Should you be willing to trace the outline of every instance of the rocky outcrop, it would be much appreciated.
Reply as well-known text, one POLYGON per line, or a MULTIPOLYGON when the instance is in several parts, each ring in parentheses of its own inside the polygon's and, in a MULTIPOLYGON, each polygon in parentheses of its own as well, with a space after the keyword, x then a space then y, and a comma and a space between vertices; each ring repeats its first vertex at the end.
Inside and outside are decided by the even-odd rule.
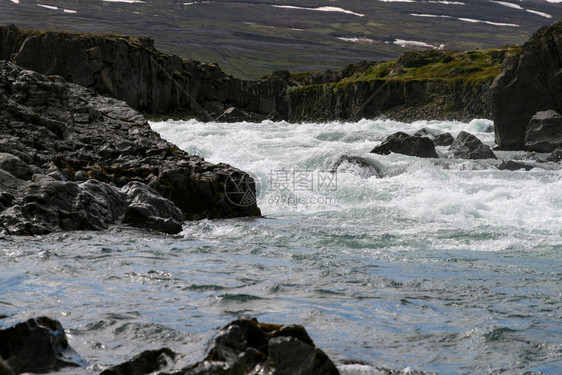
POLYGON ((14 234, 42 234, 57 230, 92 229, 96 230, 120 223, 172 233, 181 231, 181 220, 260 215, 255 201, 241 205, 229 198, 228 191, 238 177, 248 182, 242 186, 243 191, 255 192, 253 180, 241 171, 224 164, 213 165, 196 156, 185 153, 153 132, 143 117, 121 101, 100 96, 80 86, 64 82, 59 76, 46 77, 38 73, 23 69, 9 62, 1 61, 0 69, 0 230, 14 234))
POLYGON ((272 75, 268 80, 248 81, 240 80, 224 73, 216 64, 204 63, 164 53, 154 48, 154 40, 144 37, 122 36, 64 32, 39 32, 22 30, 14 26, 0 27, 0 59, 9 60, 18 65, 48 75, 58 75, 69 81, 94 90, 98 94, 123 100, 133 108, 147 114, 162 114, 196 118, 207 121, 222 115, 227 108, 234 107, 250 113, 260 121, 275 112, 286 119, 288 110, 284 98, 287 83, 280 75, 272 75))
POLYGON ((8 328, 0 330, 0 357, 4 359, 15 373, 42 373, 55 371, 65 367, 78 367, 87 365, 87 362, 80 357, 69 345, 63 327, 58 321, 45 317, 39 317, 22 322, 8 328))
POLYGON ((558 21, 550 26, 543 27, 534 34, 523 46, 519 55, 506 59, 502 67, 501 73, 495 80, 491 88, 492 108, 494 118, 496 142, 503 150, 522 150, 525 146, 525 134, 530 120, 539 111, 553 110, 562 113, 562 21, 558 21))
POLYGON ((335 84, 316 85, 289 89, 289 122, 335 121, 356 121, 362 118, 374 118, 382 116, 388 117, 396 120, 409 122, 417 120, 432 119, 445 119, 468 120, 475 118, 491 118, 489 102, 489 82, 460 82, 453 83, 436 80, 396 80, 377 79, 370 81, 343 82, 335 84))
POLYGON ((433 142, 427 137, 412 136, 402 132, 397 132, 385 138, 385 139, 382 143, 371 150, 371 153, 384 155, 388 155, 391 153, 397 153, 411 156, 415 156, 425 158, 438 158, 433 142))
POLYGON ((525 137, 525 149, 529 151, 541 152, 545 153, 554 151, 557 147, 562 146, 562 115, 552 110, 537 112, 531 119, 526 130, 525 137))
POLYGON ((269 324, 261 324, 255 319, 239 319, 225 326, 215 340, 214 345, 204 360, 183 369, 177 374, 188 375, 205 375, 224 374, 241 375, 253 373, 268 375, 297 374, 320 375, 336 375, 340 373, 333 363, 324 352, 316 347, 304 328, 298 325, 285 326, 269 324))
POLYGON ((459 159, 497 159, 496 155, 492 151, 489 146, 485 145, 474 135, 464 131, 461 131, 449 148, 453 157, 459 159))

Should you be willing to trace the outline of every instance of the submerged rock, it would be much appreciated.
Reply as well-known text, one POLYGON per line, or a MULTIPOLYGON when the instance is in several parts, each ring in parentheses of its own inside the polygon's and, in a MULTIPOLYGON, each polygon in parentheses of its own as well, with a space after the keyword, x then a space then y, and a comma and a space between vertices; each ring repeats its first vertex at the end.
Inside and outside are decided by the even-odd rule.
POLYGON ((509 160, 504 160, 496 167, 500 170, 508 170, 513 171, 520 170, 524 170, 528 171, 534 168, 535 167, 526 163, 509 160))
POLYGON ((538 112, 530 119, 525 135, 525 149, 529 151, 541 152, 545 153, 554 151, 557 147, 562 146, 562 115, 552 110, 538 112))
POLYGON ((562 45, 562 20, 540 29, 522 46, 522 52, 514 57, 509 57, 504 61, 500 75, 496 78, 491 87, 492 107, 495 128, 496 142, 502 150, 520 150, 524 148, 526 131, 530 120, 538 111, 555 110, 562 110, 562 82, 561 75, 562 61, 561 57, 562 45))
MULTIPOLYGON (((45 234, 53 231, 85 229, 99 230, 124 222, 135 226, 173 233, 180 232, 182 220, 261 215, 255 200, 241 205, 229 199, 225 188, 231 174, 247 176, 244 172, 225 164, 215 165, 182 151, 156 134, 142 116, 121 101, 100 96, 85 88, 65 82, 59 77, 46 77, 38 73, 26 70, 6 61, 0 61, 0 192, 5 194, 0 207, 0 230, 10 234, 45 234)), ((242 189, 255 192, 255 186, 250 176, 242 189)))
POLYGON ((331 173, 337 173, 340 168, 345 172, 349 172, 364 178, 376 177, 378 178, 382 177, 380 173, 370 160, 360 157, 356 156, 342 155, 332 164, 331 169, 331 173))
POLYGON ((454 158, 463 159, 497 159, 496 155, 492 151, 489 146, 485 145, 474 135, 464 131, 461 131, 449 148, 454 158))
POLYGON ((438 158, 433 142, 427 137, 412 136, 402 132, 397 132, 387 137, 382 143, 371 150, 371 153, 386 155, 393 153, 397 153, 411 156, 415 156, 425 158, 438 158))
POLYGON ((79 367, 87 364, 69 345, 63 328, 59 322, 46 317, 38 317, 15 325, 6 329, 0 330, 0 356, 4 358, 13 371, 17 373, 31 372, 38 373, 55 371, 65 367, 79 367))

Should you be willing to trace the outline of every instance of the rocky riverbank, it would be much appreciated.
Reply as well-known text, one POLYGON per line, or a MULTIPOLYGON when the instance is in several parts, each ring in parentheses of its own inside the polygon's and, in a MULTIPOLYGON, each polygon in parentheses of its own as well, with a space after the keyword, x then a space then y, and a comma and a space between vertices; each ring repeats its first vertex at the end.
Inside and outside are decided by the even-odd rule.
POLYGON ((22 68, 4 60, 0 64, 0 191, 0 230, 6 234, 32 235, 61 230, 101 230, 113 225, 125 224, 170 233, 180 232, 183 219, 219 218, 261 215, 255 200, 242 203, 229 194, 255 196, 253 180, 244 172, 225 164, 215 165, 180 150, 151 130, 143 116, 121 101, 101 96, 90 90, 67 82, 56 76, 47 76, 22 68))

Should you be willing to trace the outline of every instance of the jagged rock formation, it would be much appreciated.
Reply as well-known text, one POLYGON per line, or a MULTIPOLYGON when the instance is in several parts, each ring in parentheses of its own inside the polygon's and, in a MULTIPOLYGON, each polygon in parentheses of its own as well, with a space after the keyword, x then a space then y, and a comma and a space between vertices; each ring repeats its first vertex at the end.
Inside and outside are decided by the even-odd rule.
MULTIPOLYGON (((58 321, 45 317, 38 317, 17 324, 11 327, 0 330, 0 358, 4 358, 9 366, 4 371, 9 374, 10 367, 16 373, 42 373, 55 371, 65 367, 75 367, 84 366, 88 363, 78 355, 69 345, 63 327, 58 321)), ((0 372, 3 371, 0 364, 0 372)))
POLYGON ((474 135, 464 131, 461 131, 449 148, 453 157, 460 159, 497 159, 496 155, 492 151, 489 146, 485 145, 474 135))
POLYGON ((332 361, 323 351, 315 347, 314 343, 302 326, 298 325, 285 326, 270 324, 261 324, 255 319, 240 319, 232 322, 222 329, 214 341, 214 345, 204 360, 187 367, 176 373, 176 375, 205 375, 224 374, 241 375, 253 373, 268 375, 299 374, 316 375, 339 375, 339 372, 332 361))
POLYGON ((287 110, 283 98, 287 84, 280 75, 272 75, 269 80, 253 81, 240 80, 226 74, 215 64, 202 63, 191 59, 185 59, 156 50, 152 39, 143 37, 101 35, 80 33, 24 31, 14 26, 0 27, 0 59, 9 60, 18 65, 48 75, 59 75, 69 81, 94 90, 99 94, 123 100, 133 108, 148 114, 183 115, 209 121, 221 115, 227 108, 234 107, 253 114, 260 121, 275 112, 286 118, 287 110))
POLYGON ((181 220, 260 215, 255 200, 242 205, 227 196, 230 189, 256 192, 252 179, 243 172, 224 164, 213 165, 196 156, 185 153, 153 132, 143 117, 121 101, 100 96, 83 87, 65 82, 58 76, 47 77, 0 60, 0 230, 14 234, 42 234, 58 230, 93 229, 97 230, 121 223, 173 233, 181 230, 181 220), (241 178, 248 183, 240 185, 235 182, 241 178))
POLYGON ((495 126, 496 142, 503 150, 520 150, 525 148, 525 133, 530 120, 539 111, 553 110, 562 113, 562 21, 558 21, 550 26, 546 26, 537 31, 523 46, 521 52, 516 56, 506 59, 502 67, 502 72, 495 80, 491 88, 492 100, 492 108, 495 126))
POLYGON ((14 26, 0 27, 0 59, 6 59, 27 68, 46 74, 57 74, 70 81, 92 89, 100 94, 124 100, 134 108, 145 113, 197 118, 201 120, 238 121, 287 120, 293 122, 348 120, 385 116, 404 121, 424 119, 448 119, 465 120, 491 117, 489 86, 494 77, 499 73, 499 65, 506 56, 513 52, 512 48, 461 53, 449 51, 428 51, 408 52, 394 62, 362 62, 350 65, 341 71, 291 74, 287 71, 277 71, 260 80, 240 80, 226 74, 215 64, 208 64, 163 53, 155 49, 153 41, 148 38, 75 33, 22 31, 14 26), (422 74, 411 74, 414 70, 422 74))

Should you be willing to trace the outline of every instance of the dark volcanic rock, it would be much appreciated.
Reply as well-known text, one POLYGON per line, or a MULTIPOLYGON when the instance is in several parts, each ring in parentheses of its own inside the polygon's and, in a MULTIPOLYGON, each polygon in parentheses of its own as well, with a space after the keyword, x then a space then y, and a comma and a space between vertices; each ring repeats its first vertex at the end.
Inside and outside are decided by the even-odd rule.
POLYGON ((218 335, 213 346, 206 359, 183 369, 176 375, 208 375, 223 374, 240 375, 252 373, 258 373, 266 375, 299 374, 335 375, 340 373, 333 363, 322 350, 316 348, 304 328, 298 325, 288 326, 283 326, 268 324, 260 324, 255 320, 241 319, 228 324, 218 335))
POLYGON ((523 46, 520 54, 515 57, 507 58, 502 67, 502 71, 492 84, 491 90, 496 139, 496 143, 503 149, 510 150, 519 150, 524 148, 526 130, 530 120, 538 111, 554 110, 562 113, 562 21, 558 21, 550 26, 546 26, 537 31, 523 46))
MULTIPOLYGON (((183 219, 215 218, 260 215, 255 201, 241 205, 230 200, 225 189, 230 175, 248 176, 243 172, 224 164, 214 165, 182 151, 156 134, 141 115, 121 101, 100 96, 85 88, 65 82, 59 77, 46 77, 38 73, 26 70, 5 61, 0 61, 0 153, 0 191, 15 199, 4 199, 0 211, 0 229, 15 234, 42 234, 57 230, 90 229, 104 229, 111 225, 120 223, 124 214, 129 224, 175 233, 181 229, 181 219, 167 198, 183 212, 183 219), (131 182, 138 183, 124 187, 131 182)), ((255 189, 254 183, 246 183, 244 189, 255 189)))
POLYGON ((554 150, 551 154, 547 156, 546 161, 553 162, 561 162, 562 160, 562 147, 558 147, 558 148, 554 150))
POLYGON ((170 200, 164 198, 148 186, 139 182, 130 182, 121 189, 123 191, 129 204, 125 211, 123 219, 123 223, 138 227, 146 228, 173 234, 181 231, 183 218, 182 213, 170 200))
POLYGON ((145 351, 126 362, 106 370, 102 371, 100 375, 140 375, 153 373, 164 368, 176 358, 176 354, 170 348, 163 348, 158 350, 149 350, 145 351))
POLYGON ((265 117, 254 114, 248 113, 240 110, 234 107, 229 107, 231 108, 226 109, 222 115, 218 116, 215 120, 219 122, 235 123, 236 122, 259 122, 264 121, 265 117))
POLYGON ((287 82, 278 77, 268 80, 250 81, 240 80, 226 74, 215 64, 204 63, 167 54, 155 49, 153 40, 145 37, 122 36, 64 32, 39 32, 22 30, 12 25, 0 27, 0 59, 9 60, 18 65, 48 75, 60 75, 66 80, 94 90, 99 94, 122 100, 137 110, 151 114, 174 114, 192 117, 208 121, 220 116, 226 109, 233 106, 259 117, 265 117, 276 110, 283 119, 287 119, 288 109, 284 98, 287 82))
POLYGON ((529 151, 542 152, 551 152, 558 147, 562 145, 562 115, 552 110, 537 112, 531 119, 526 130, 525 139, 525 149, 529 151))
POLYGON ((76 353, 69 345, 63 328, 59 322, 45 317, 40 317, 17 324, 14 326, 6 329, 0 330, 0 356, 4 358, 11 367, 16 373, 31 372, 46 372, 55 371, 64 367, 72 367, 85 366, 87 363, 76 354, 76 353))
POLYGON ((438 156, 435 151, 434 144, 429 138, 425 137, 412 136, 402 132, 398 132, 389 136, 378 146, 374 148, 371 152, 372 153, 387 155, 391 153, 395 153, 426 158, 437 158, 438 156))
POLYGON ((462 130, 449 148, 454 158, 465 159, 498 159, 488 145, 484 145, 476 136, 462 130))

